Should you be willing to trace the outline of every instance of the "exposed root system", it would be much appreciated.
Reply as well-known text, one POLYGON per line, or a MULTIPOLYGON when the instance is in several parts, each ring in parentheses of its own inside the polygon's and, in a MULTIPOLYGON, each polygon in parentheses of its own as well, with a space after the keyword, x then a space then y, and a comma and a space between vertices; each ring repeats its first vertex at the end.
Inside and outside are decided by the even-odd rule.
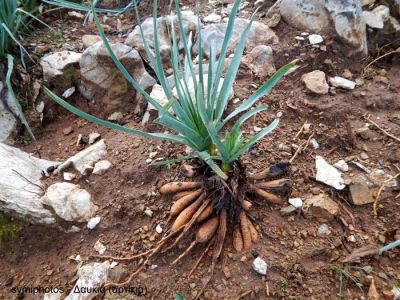
POLYGON ((226 182, 219 177, 214 175, 201 182, 170 182, 160 188, 161 194, 166 195, 173 201, 170 212, 170 219, 175 219, 170 230, 151 250, 129 257, 102 257, 107 259, 120 260, 134 260, 140 257, 143 261, 124 283, 110 283, 106 285, 121 286, 128 284, 149 262, 156 254, 168 251, 173 248, 194 229, 195 238, 190 245, 171 264, 177 264, 198 244, 204 245, 204 250, 187 276, 191 276, 200 263, 206 253, 212 248, 211 274, 198 295, 200 296, 211 279, 216 265, 223 252, 226 237, 232 233, 232 246, 237 252, 250 250, 253 244, 258 242, 260 238, 259 233, 249 214, 252 204, 248 197, 258 197, 272 204, 281 204, 291 191, 291 181, 287 179, 276 179, 288 173, 289 163, 279 163, 257 174, 247 174, 240 164, 236 162, 226 182))

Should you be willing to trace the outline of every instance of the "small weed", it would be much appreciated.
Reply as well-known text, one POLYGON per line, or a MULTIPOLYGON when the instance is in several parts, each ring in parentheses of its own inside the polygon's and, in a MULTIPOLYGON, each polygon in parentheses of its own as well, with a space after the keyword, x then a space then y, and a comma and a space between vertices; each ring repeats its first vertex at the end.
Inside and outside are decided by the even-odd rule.
POLYGON ((280 292, 283 293, 285 290, 287 286, 288 282, 286 278, 282 277, 280 277, 279 284, 280 288, 280 292))
POLYGON ((0 250, 4 250, 4 241, 8 239, 14 238, 20 230, 20 226, 12 222, 12 220, 8 217, 2 214, 0 214, 0 250))
POLYGON ((340 277, 339 278, 340 281, 339 286, 339 292, 338 296, 343 299, 343 287, 345 280, 349 280, 364 294, 363 286, 360 282, 358 277, 353 275, 350 271, 353 269, 359 269, 361 268, 345 265, 336 265, 332 268, 337 272, 338 272, 340 277))

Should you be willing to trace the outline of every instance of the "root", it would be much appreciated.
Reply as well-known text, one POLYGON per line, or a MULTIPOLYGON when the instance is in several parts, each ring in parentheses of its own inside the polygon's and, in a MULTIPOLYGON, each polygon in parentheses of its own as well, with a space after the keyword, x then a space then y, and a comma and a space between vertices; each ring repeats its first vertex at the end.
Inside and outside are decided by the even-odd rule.
POLYGON ((245 171, 239 163, 235 163, 226 182, 217 176, 213 176, 202 182, 174 182, 165 184, 161 189, 161 194, 170 194, 169 199, 175 201, 173 207, 166 223, 167 225, 175 217, 175 221, 170 229, 151 249, 138 254, 125 257, 105 256, 91 256, 97 258, 119 261, 130 261, 144 257, 143 261, 123 283, 109 282, 105 286, 124 286, 130 283, 136 275, 140 273, 149 263, 152 258, 173 248, 196 227, 196 237, 184 251, 172 261, 171 265, 175 265, 190 253, 198 243, 206 245, 187 276, 188 279, 195 271, 209 249, 213 246, 209 276, 196 297, 197 300, 203 293, 208 284, 212 279, 217 263, 222 255, 227 234, 233 234, 233 247, 237 252, 250 250, 253 244, 258 242, 260 238, 258 231, 252 222, 253 218, 249 214, 252 204, 247 197, 255 194, 271 203, 281 203, 291 190, 291 183, 289 179, 275 179, 280 176, 287 173, 289 169, 289 163, 279 163, 257 174, 249 176, 253 182, 248 182, 245 171), (257 182, 260 178, 264 182, 257 182))

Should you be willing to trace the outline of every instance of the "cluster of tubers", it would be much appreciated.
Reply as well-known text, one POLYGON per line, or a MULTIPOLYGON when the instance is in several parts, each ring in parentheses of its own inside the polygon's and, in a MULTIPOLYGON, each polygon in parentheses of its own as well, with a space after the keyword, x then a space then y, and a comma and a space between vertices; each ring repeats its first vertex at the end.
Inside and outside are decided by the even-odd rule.
MULTIPOLYGON (((214 257, 218 258, 222 249, 218 242, 219 239, 225 239, 228 221, 226 208, 217 211, 212 200, 208 197, 202 182, 173 182, 163 185, 160 189, 160 193, 172 195, 173 202, 170 212, 170 216, 175 219, 170 230, 174 232, 183 227, 197 225, 196 234, 196 238, 186 250, 171 264, 175 264, 189 252, 197 244, 210 242, 212 239, 215 244, 214 257)), ((233 225, 232 239, 233 247, 237 252, 244 250, 250 250, 253 243, 257 243, 260 239, 258 231, 248 215, 250 209, 253 204, 245 197, 240 206, 239 218, 233 225)), ((276 179, 278 180, 255 182, 247 185, 247 192, 252 193, 269 202, 274 204, 281 203, 290 191, 291 183, 289 179, 276 179)), ((232 202, 236 199, 230 199, 232 202)))

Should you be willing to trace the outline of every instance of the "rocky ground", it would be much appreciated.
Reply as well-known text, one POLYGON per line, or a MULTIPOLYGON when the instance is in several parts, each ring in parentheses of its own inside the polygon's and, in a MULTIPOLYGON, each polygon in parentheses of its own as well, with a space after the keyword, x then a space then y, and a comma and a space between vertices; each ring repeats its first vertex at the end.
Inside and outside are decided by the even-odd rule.
MULTIPOLYGON (((271 205, 254 198, 252 214, 262 237, 250 252, 235 253, 229 239, 214 277, 201 298, 209 299, 397 299, 400 285, 400 253, 398 248, 378 255, 376 249, 400 238, 400 200, 398 174, 400 170, 400 74, 399 35, 395 28, 400 12, 394 1, 365 1, 364 11, 348 8, 355 16, 346 31, 338 12, 332 28, 332 16, 320 14, 318 35, 315 21, 303 18, 285 1, 279 1, 282 10, 270 9, 272 1, 264 2, 234 86, 232 104, 236 105, 248 97, 274 70, 294 59, 299 59, 298 68, 283 78, 273 91, 261 100, 271 108, 247 123, 246 132, 257 132, 282 112, 280 126, 240 159, 249 171, 261 170, 280 161, 291 161, 292 192, 287 203, 271 205), (372 249, 365 257, 348 256, 361 247, 372 249), (367 22, 367 29, 358 23, 358 17, 367 22), (266 275, 261 275, 263 266, 264 261, 267 265, 266 275)), ((30 49, 42 62, 25 76, 18 76, 14 82, 34 88, 20 89, 37 109, 27 113, 35 128, 38 144, 28 143, 26 138, 18 138, 14 146, 46 161, 30 161, 16 149, 0 144, 1 170, 14 170, 15 183, 3 176, 0 190, 0 204, 3 209, 25 216, 12 220, 21 226, 16 236, 5 241, 0 254, 0 299, 63 299, 77 286, 99 286, 107 280, 122 281, 135 270, 139 261, 119 262, 92 257, 97 255, 130 256, 148 249, 157 242, 166 230, 171 199, 158 193, 159 187, 168 181, 185 179, 180 163, 160 168, 150 166, 153 161, 176 157, 186 152, 180 145, 149 140, 107 129, 78 118, 50 101, 40 89, 41 84, 51 87, 59 96, 68 90, 64 97, 85 111, 127 126, 154 131, 161 129, 151 122, 151 113, 118 73, 97 41, 95 24, 83 25, 79 15, 60 13, 46 17, 47 21, 63 34, 57 35, 43 29, 27 40, 30 49), (26 290, 23 296, 16 288, 25 287, 57 287, 65 292, 45 296, 26 290), (31 198, 37 207, 21 205, 16 208, 4 199, 19 195, 22 202, 31 198), (41 169, 56 164, 52 161, 65 162, 42 181, 41 169), (23 178, 15 173, 25 174, 24 162, 33 166, 31 172, 23 178), (25 179, 43 184, 33 191, 25 179)), ((186 277, 203 249, 199 246, 176 266, 169 265, 191 242, 188 238, 171 251, 154 258, 146 269, 130 283, 131 290, 121 294, 111 293, 95 296, 101 299, 171 299, 177 291, 187 299, 195 298, 208 274, 210 257, 206 257, 191 278, 186 277)), ((141 79, 145 88, 154 92, 152 74, 133 47, 141 52, 135 36, 133 13, 104 20, 106 33, 134 77, 141 79)), ((200 6, 200 17, 209 30, 220 23, 228 11, 230 1, 211 1, 200 6)), ((254 9, 254 3, 245 1, 238 17, 247 18, 254 9)), ((141 1, 142 16, 150 16, 149 4, 141 1)), ((194 1, 182 1, 185 9, 194 9, 194 1)), ((327 0, 327 11, 340 10, 327 0)), ((159 10, 162 16, 169 8, 164 3, 159 10)))

